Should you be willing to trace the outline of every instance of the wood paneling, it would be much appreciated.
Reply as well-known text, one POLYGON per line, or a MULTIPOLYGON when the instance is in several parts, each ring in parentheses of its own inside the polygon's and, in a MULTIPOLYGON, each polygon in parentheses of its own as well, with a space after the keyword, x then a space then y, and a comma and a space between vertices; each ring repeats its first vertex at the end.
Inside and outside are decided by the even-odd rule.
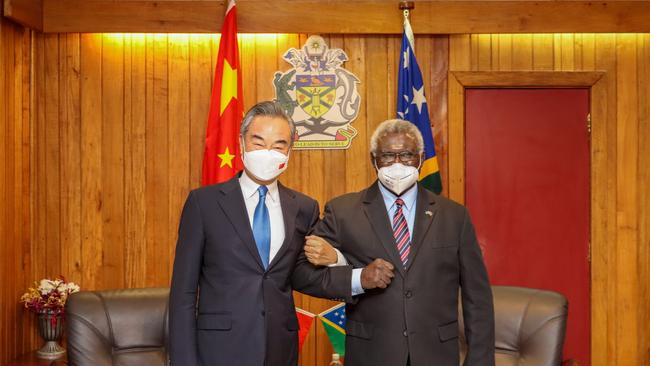
MULTIPOLYGON (((644 1, 488 1, 418 1, 412 16, 413 27, 418 33, 435 34, 489 33, 498 32, 521 33, 544 32, 649 32, 650 4, 644 1)), ((37 0, 4 0, 7 8, 16 10, 7 14, 17 21, 37 27, 42 19, 42 28, 35 28, 47 32, 215 32, 219 31, 227 2, 208 0, 158 0, 154 1, 74 0, 43 0, 42 7, 42 18, 38 17, 42 5, 37 0)), ((380 1, 350 1, 340 0, 328 1, 327 5, 315 0, 276 0, 272 1, 240 0, 238 4, 239 28, 241 32, 280 32, 368 34, 401 34, 402 21, 398 2, 380 1)))
MULTIPOLYGON (((36 270, 17 286, 18 291, 37 278, 61 274, 88 290, 126 287, 169 286, 179 215, 188 190, 199 186, 204 137, 214 67, 219 37, 214 35, 144 34, 35 34, 34 39, 33 131, 32 158, 33 193, 20 203, 34 205, 31 222, 33 255, 28 261, 36 270)), ((360 77, 361 112, 353 124, 359 133, 347 151, 293 151, 288 171, 281 179, 286 185, 318 199, 322 206, 326 200, 343 193, 363 189, 376 178, 367 153, 369 135, 378 123, 394 116, 400 36, 325 36, 329 46, 343 48, 351 59, 345 66, 360 77)), ((244 35, 240 38, 245 104, 250 106, 259 100, 273 98, 272 72, 290 68, 280 57, 290 47, 300 48, 307 35, 244 35)), ((437 107, 431 111, 442 124, 446 119, 446 93, 439 88, 446 84, 447 36, 419 36, 417 45, 425 78, 434 79, 437 90, 427 89, 437 107)), ((329 363, 332 351, 324 329, 318 323, 308 338, 301 360, 301 365, 325 365, 329 363)), ((297 305, 317 314, 334 304, 328 301, 296 294, 297 305)), ((35 348, 39 344, 31 329, 25 328, 30 339, 17 353, 35 348)), ((444 129, 438 128, 435 135, 444 150, 444 129)), ((3 304, 14 304, 17 295, 7 296, 3 304)), ((18 330, 6 327, 9 337, 18 330)), ((443 157, 440 162, 444 172, 446 165, 443 157)))
POLYGON ((551 36, 541 35, 512 35, 511 47, 489 47, 483 43, 503 40, 507 35, 450 36, 450 69, 455 76, 450 80, 450 143, 449 172, 450 196, 460 201, 464 200, 463 117, 463 90, 464 86, 485 87, 497 86, 510 87, 591 86, 592 142, 591 204, 592 332, 591 339, 592 365, 650 365, 648 309, 647 303, 649 275, 648 244, 648 158, 646 143, 648 138, 648 55, 648 34, 555 34, 551 36), (477 55, 476 52, 499 52, 498 56, 477 55), (552 73, 531 71, 540 69, 558 71, 552 73), (504 54, 510 54, 505 65, 501 61, 504 54), (481 60, 501 60, 490 65, 481 60))
MULTIPOLYGON (((2 199, 0 206, 0 275, 11 279, 0 294, 0 363, 39 345, 31 317, 18 307, 17 298, 34 279, 61 274, 89 289, 169 285, 180 205, 189 189, 199 186, 207 110, 219 36, 156 34, 33 34, 4 20, 0 29, 0 135, 2 199)), ((423 71, 446 195, 463 200, 463 134, 450 134, 446 116, 461 113, 463 106, 448 101, 462 97, 463 87, 455 77, 447 79, 447 71, 585 71, 594 78, 604 73, 592 89, 592 99, 607 103, 592 103, 593 121, 605 121, 592 130, 592 180, 601 184, 593 193, 592 216, 593 365, 649 365, 648 284, 650 277, 648 167, 650 43, 649 35, 573 34, 489 34, 483 35, 417 36, 416 49, 423 71)), ((368 136, 379 122, 393 115, 400 36, 338 34, 325 36, 331 47, 342 47, 350 56, 345 66, 360 77, 361 113, 353 125, 360 133, 346 151, 295 151, 282 182, 319 200, 321 204, 335 195, 364 188, 376 177, 368 158, 368 136)), ((307 36, 303 34, 241 35, 245 105, 273 96, 271 71, 289 68, 280 56, 289 47, 300 47, 307 36)), ((306 342, 300 365, 326 365, 332 351, 321 326, 317 324, 306 342)), ((296 294, 296 304, 316 314, 330 306, 330 302, 296 294)), ((558 74, 557 82, 571 83, 571 74, 558 74)))
POLYGON ((2 287, 0 293, 0 359, 2 365, 33 339, 31 318, 25 316, 18 304, 18 300, 37 271, 32 260, 34 252, 31 246, 30 213, 31 176, 30 171, 30 121, 33 116, 30 112, 30 32, 3 19, 0 23, 0 256, 0 278, 2 278, 2 287))
POLYGON ((646 301, 650 298, 650 248, 650 189, 650 138, 650 83, 646 82, 650 79, 650 35, 639 35, 637 59, 638 83, 638 144, 639 150, 638 159, 638 212, 639 216, 638 257, 637 261, 640 280, 640 286, 638 294, 639 299, 638 318, 638 323, 641 327, 638 342, 639 347, 638 356, 642 361, 638 364, 645 366, 650 365, 650 301, 646 301))
MULTIPOLYGON (((616 175, 618 179, 616 191, 617 212, 616 223, 618 233, 616 244, 616 261, 613 263, 616 271, 615 277, 619 279, 616 296, 619 300, 615 315, 618 320, 614 333, 623 341, 616 343, 614 363, 619 364, 635 364, 638 360, 636 353, 638 347, 639 329, 639 303, 638 292, 640 285, 638 274, 638 202, 638 131, 637 46, 637 35, 616 35, 617 83, 616 89, 617 97, 616 113, 617 120, 616 143, 617 153, 616 175)), ((645 79, 644 84, 650 81, 645 79)))
POLYGON ((43 27, 43 0, 21 0, 15 1, 3 1, 3 11, 4 15, 25 26, 37 30, 42 31, 43 27))

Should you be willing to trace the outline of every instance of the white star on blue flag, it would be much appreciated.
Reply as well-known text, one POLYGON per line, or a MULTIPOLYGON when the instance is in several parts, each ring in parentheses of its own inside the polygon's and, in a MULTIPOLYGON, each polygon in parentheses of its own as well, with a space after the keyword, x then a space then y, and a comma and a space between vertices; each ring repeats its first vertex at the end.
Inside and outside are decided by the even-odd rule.
MULTIPOLYGON (((404 29, 400 54, 400 60, 397 95, 397 117, 409 121, 417 126, 422 135, 424 142, 424 147, 425 161, 432 159, 436 156, 428 109, 424 91, 424 84, 421 72, 415 56, 413 32, 407 17, 405 17, 404 24, 404 29)), ((441 185, 436 161, 436 176, 433 186, 424 185, 436 193, 440 193, 441 185)), ((420 179, 426 179, 427 176, 421 176, 420 179)))
POLYGON ((343 303, 336 306, 319 315, 328 320, 333 324, 338 325, 344 332, 346 323, 345 308, 345 304, 343 303))

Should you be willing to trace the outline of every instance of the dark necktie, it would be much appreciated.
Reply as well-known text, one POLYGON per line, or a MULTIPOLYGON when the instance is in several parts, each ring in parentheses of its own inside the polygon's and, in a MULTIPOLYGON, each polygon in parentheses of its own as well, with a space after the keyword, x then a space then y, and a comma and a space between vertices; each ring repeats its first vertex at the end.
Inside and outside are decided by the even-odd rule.
POLYGON ((401 198, 397 198, 395 202, 397 209, 394 215, 392 222, 393 233, 399 255, 404 267, 406 267, 409 258, 408 258, 410 251, 410 236, 407 222, 403 213, 403 207, 404 203, 401 198))

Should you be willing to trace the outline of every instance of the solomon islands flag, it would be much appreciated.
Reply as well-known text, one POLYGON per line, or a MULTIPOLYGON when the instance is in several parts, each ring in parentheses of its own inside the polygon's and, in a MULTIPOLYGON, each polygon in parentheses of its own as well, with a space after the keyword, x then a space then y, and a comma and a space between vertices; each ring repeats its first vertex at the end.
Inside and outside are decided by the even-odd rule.
POLYGON ((415 56, 414 47, 414 38, 408 17, 404 18, 404 29, 400 57, 397 98, 397 114, 399 118, 409 121, 417 126, 424 140, 424 151, 425 159, 421 167, 419 178, 421 185, 439 195, 442 190, 442 184, 436 155, 426 99, 424 92, 424 85, 422 75, 415 56))

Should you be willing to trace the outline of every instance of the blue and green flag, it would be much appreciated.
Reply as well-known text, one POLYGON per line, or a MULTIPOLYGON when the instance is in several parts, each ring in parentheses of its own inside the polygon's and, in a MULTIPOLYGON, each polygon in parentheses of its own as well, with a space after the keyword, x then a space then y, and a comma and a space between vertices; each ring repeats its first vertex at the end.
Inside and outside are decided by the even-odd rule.
POLYGON ((399 118, 409 121, 417 126, 423 137, 425 158, 420 171, 419 181, 424 187, 439 195, 442 190, 442 183, 436 155, 426 99, 424 91, 424 85, 422 75, 416 59, 414 48, 414 36, 407 16, 405 16, 403 37, 401 47, 397 99, 397 114, 399 118))
POLYGON ((319 318, 324 327, 332 345, 335 353, 345 356, 345 328, 346 322, 345 303, 341 303, 325 311, 318 315, 319 318))

